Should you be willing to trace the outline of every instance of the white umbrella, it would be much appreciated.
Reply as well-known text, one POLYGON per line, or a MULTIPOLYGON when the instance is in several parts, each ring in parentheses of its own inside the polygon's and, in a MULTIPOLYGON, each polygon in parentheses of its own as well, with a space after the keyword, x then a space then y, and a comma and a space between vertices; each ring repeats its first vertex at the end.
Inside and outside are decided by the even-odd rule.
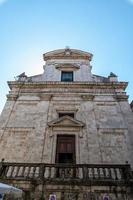
POLYGON ((16 198, 22 197, 22 190, 21 190, 17 188, 6 184, 0 183, 0 194, 4 195, 5 194, 12 194, 16 197, 18 197, 16 198))

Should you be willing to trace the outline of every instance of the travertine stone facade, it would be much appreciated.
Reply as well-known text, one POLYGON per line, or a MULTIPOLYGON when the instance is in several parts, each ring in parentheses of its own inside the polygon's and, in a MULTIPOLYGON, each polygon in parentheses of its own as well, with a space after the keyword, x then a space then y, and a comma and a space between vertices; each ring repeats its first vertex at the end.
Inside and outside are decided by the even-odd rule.
POLYGON ((6 161, 25 162, 40 162, 55 163, 56 141, 57 134, 74 134, 76 137, 76 163, 124 163, 127 161, 132 164, 132 141, 133 119, 133 115, 130 108, 125 91, 127 84, 126 82, 118 82, 117 77, 113 73, 108 77, 103 77, 92 74, 90 62, 92 54, 80 51, 78 50, 65 49, 61 50, 58 50, 44 54, 44 60, 46 60, 43 74, 31 77, 28 77, 24 74, 20 75, 17 81, 8 82, 10 88, 10 92, 7 96, 7 100, 1 116, 0 127, 0 159, 5 158, 6 161), (75 112, 75 123, 71 118, 65 126, 63 119, 59 122, 58 112, 75 112), (73 82, 61 82, 61 75, 62 71, 73 71, 74 75, 73 82), (50 126, 49 123, 54 120, 57 120, 57 124, 50 126), (76 126, 78 122, 83 123, 85 126, 76 126))
MULTIPOLYGON (((133 113, 128 102, 128 97, 125 91, 128 82, 119 82, 116 75, 112 73, 107 77, 99 76, 91 73, 92 68, 90 62, 92 58, 92 54, 82 51, 68 48, 53 51, 44 54, 45 65, 44 66, 44 73, 39 75, 28 77, 23 73, 19 75, 17 80, 8 82, 10 90, 7 96, 7 100, 0 119, 0 159, 4 158, 6 162, 41 163, 55 164, 57 155, 57 142, 59 136, 74 136, 75 142, 75 164, 125 164, 127 161, 133 168, 133 113), (66 77, 71 76, 71 80, 67 81, 62 79, 64 71, 66 77)), ((103 196, 107 193, 112 200, 120 199, 124 200, 127 198, 132 199, 131 194, 131 187, 129 191, 123 183, 122 187, 115 186, 114 188, 109 186, 93 186, 84 184, 80 186, 75 184, 70 186, 69 183, 65 185, 60 184, 54 185, 27 181, 19 181, 15 180, 10 183, 23 189, 27 195, 26 199, 34 199, 39 200, 42 196, 48 199, 51 193, 55 193, 59 200, 73 199, 78 200, 96 199, 103 200, 103 196)))

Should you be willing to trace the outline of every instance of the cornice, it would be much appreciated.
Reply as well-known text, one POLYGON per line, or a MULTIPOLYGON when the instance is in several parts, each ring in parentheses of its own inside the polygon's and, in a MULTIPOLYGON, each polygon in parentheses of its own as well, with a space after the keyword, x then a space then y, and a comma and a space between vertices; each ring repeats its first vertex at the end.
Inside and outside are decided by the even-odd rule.
POLYGON ((18 94, 8 94, 6 95, 8 100, 12 101, 16 101, 18 97, 18 94))
POLYGON ((46 61, 52 59, 61 59, 59 60, 64 59, 62 60, 67 59, 65 60, 71 59, 75 59, 73 60, 78 59, 82 59, 91 61, 91 56, 82 56, 78 55, 68 56, 66 58, 65 54, 63 57, 63 55, 59 56, 61 55, 57 56, 46 56, 48 57, 44 56, 44 60, 46 61))
POLYGON ((114 100, 115 99, 118 101, 127 101, 129 96, 127 95, 118 95, 114 96, 114 100))
POLYGON ((11 90, 14 88, 22 89, 27 88, 31 89, 42 88, 60 88, 74 88, 91 89, 120 89, 125 90, 128 84, 127 82, 110 82, 105 83, 95 82, 64 82, 56 81, 38 82, 22 82, 14 81, 10 81, 9 80, 8 85, 11 90))

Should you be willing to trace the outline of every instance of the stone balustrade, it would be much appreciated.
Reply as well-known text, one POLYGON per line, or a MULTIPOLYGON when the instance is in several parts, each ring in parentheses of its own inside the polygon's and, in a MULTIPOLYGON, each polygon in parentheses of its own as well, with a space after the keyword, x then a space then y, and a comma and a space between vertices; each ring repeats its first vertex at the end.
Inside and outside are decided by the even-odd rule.
POLYGON ((115 165, 105 164, 107 165, 99 164, 78 164, 74 165, 68 164, 54 164, 32 163, 11 163, 3 162, 0 166, 0 179, 3 180, 41 180, 47 182, 56 182, 56 183, 61 181, 61 183, 70 181, 79 184, 87 185, 91 184, 102 185, 111 185, 122 184, 124 185, 132 182, 133 178, 132 172, 129 164, 121 165, 115 165))

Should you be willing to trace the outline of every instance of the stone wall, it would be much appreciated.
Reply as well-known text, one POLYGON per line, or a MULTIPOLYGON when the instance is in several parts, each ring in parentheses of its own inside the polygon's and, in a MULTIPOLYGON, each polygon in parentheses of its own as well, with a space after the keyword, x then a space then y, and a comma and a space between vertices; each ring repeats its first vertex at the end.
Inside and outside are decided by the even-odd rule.
MULTIPOLYGON (((19 181, 19 184, 16 180, 11 183, 18 188, 22 189, 23 191, 23 196, 20 200, 48 200, 52 194, 53 195, 55 196, 57 200, 104 200, 104 197, 109 198, 106 200, 131 200, 133 199, 132 188, 130 188, 123 186, 122 187, 118 186, 90 186, 82 186, 70 184, 68 185, 55 185, 42 183, 23 181, 19 181)), ((11 184, 10 182, 9 180, 9 184, 11 184)))
POLYGON ((45 96, 46 100, 41 99, 39 95, 22 95, 15 101, 8 101, 1 116, 1 136, 0 149, 1 153, 0 158, 5 158, 6 161, 17 162, 38 162, 53 163, 55 162, 56 142, 56 138, 58 134, 74 134, 76 137, 76 162, 84 164, 91 163, 113 163, 111 164, 119 163, 121 164, 127 161, 132 162, 130 155, 132 150, 130 134, 132 129, 132 120, 133 122, 132 113, 128 107, 128 103, 124 102, 117 102, 113 97, 108 95, 100 96, 96 96, 92 99, 87 99, 78 94, 69 94, 65 95, 55 94, 50 97, 45 96), (48 122, 58 119, 58 113, 61 111, 66 112, 70 111, 75 113, 75 119, 84 123, 85 127, 78 129, 74 126, 71 128, 62 126, 60 130, 56 128, 56 131, 48 126, 48 122), (124 108, 122 112, 122 104, 124 104, 124 108), (2 151, 5 147, 6 151, 2 151))
POLYGON ((42 75, 38 76, 34 76, 32 77, 32 81, 37 81, 35 82, 42 81, 61 81, 61 71, 68 71, 68 66, 66 67, 60 67, 62 66, 66 64, 72 65, 69 67, 69 71, 74 71, 74 81, 83 81, 81 82, 89 81, 93 81, 92 75, 91 72, 91 67, 88 61, 80 60, 74 61, 76 60, 70 60, 68 59, 67 61, 62 59, 62 60, 57 59, 53 60, 53 59, 51 60, 46 62, 46 65, 44 65, 44 73, 42 75), (58 65, 60 66, 58 69, 58 65))

